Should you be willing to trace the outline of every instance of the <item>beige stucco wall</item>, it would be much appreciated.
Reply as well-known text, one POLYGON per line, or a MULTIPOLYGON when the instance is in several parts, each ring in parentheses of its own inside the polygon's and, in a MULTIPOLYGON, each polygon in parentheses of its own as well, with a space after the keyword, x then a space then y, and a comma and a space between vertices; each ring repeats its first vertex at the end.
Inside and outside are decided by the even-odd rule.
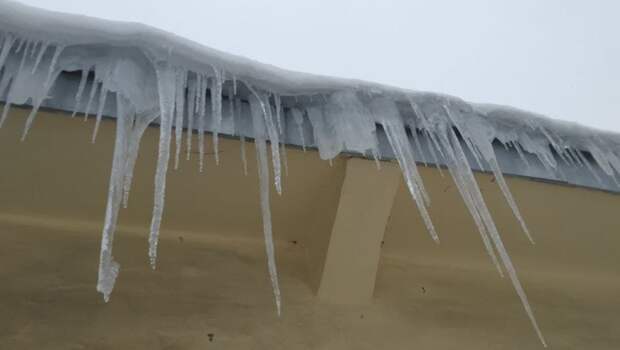
MULTIPOLYGON (((104 121, 96 144, 89 143, 93 123, 41 112, 26 143, 18 140, 26 111, 14 109, 0 135, 0 349, 541 349, 540 345, 508 280, 499 278, 485 254, 478 235, 449 177, 441 178, 435 169, 421 168, 422 175, 432 197, 431 213, 443 243, 436 245, 431 241, 403 184, 399 185, 382 245, 373 300, 367 304, 322 303, 316 295, 345 176, 346 158, 338 158, 332 168, 315 153, 289 149, 289 176, 284 179, 284 193, 280 198, 272 191, 272 209, 283 300, 283 317, 276 317, 264 256, 253 145, 248 143, 249 176, 243 176, 237 140, 222 140, 219 168, 209 154, 206 174, 198 174, 196 161, 182 162, 180 171, 170 171, 158 270, 149 270, 147 254, 147 233, 150 220, 158 129, 149 129, 144 140, 129 209, 121 211, 121 226, 115 242, 115 256, 123 267, 110 303, 106 305, 95 289, 100 233, 104 211, 113 142, 114 121, 104 121)), ((479 182, 496 219, 551 349, 620 349, 620 214, 620 195, 511 178, 508 182, 538 244, 529 246, 490 175, 478 175, 479 182)))

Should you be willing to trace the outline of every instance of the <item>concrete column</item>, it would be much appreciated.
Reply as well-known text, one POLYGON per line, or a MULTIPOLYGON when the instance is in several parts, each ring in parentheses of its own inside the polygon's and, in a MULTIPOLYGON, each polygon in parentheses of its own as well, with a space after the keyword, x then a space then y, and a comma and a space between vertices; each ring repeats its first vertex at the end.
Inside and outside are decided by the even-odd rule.
POLYGON ((358 304, 369 302, 373 295, 381 248, 381 244, 394 199, 400 180, 400 171, 395 163, 383 163, 380 171, 372 161, 356 158, 347 159, 346 171, 336 215, 330 238, 318 292, 319 299, 324 302, 358 304))

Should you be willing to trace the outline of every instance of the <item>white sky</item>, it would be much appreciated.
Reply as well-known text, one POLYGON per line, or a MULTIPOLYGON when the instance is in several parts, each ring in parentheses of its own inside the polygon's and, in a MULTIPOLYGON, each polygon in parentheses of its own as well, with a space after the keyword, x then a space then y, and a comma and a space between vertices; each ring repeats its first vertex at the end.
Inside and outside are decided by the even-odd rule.
POLYGON ((620 1, 612 0, 434 0, 308 0, 302 1, 282 0, 20 0, 25 3, 45 8, 117 20, 135 21, 155 26, 218 49, 293 70, 368 80, 409 88, 447 93, 472 101, 506 104, 604 129, 620 131, 620 1))

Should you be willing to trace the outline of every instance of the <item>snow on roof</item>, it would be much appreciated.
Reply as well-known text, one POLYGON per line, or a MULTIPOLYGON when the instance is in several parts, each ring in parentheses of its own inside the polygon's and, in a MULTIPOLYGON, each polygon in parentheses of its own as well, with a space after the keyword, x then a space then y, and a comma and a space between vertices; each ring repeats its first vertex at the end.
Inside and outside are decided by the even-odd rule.
MULTIPOLYGON (((281 144, 290 142, 317 147, 322 159, 330 159, 342 152, 352 152, 375 158, 392 158, 398 161, 408 188, 420 211, 430 235, 438 242, 439 238, 427 209, 430 199, 417 168, 417 161, 446 165, 478 228, 490 258, 501 273, 504 266, 540 339, 544 341, 519 280, 472 172, 472 168, 491 171, 527 236, 533 240, 504 179, 502 170, 519 173, 516 168, 527 168, 526 175, 563 179, 578 184, 588 183, 604 189, 619 190, 617 178, 620 173, 620 135, 556 120, 508 107, 468 103, 455 97, 433 93, 412 91, 358 80, 348 80, 289 71, 209 48, 160 30, 140 24, 116 22, 43 10, 4 0, 0 0, 0 97, 5 103, 0 120, 0 126, 6 120, 11 104, 30 104, 33 108, 26 121, 23 138, 27 136, 40 106, 55 106, 65 110, 69 104, 77 111, 97 114, 93 140, 103 114, 114 114, 117 119, 117 132, 101 250, 98 289, 109 300, 120 267, 112 257, 112 244, 118 212, 122 203, 127 204, 134 166, 143 132, 153 121, 160 124, 159 162, 155 176, 155 200, 149 240, 151 263, 155 268, 159 230, 164 206, 165 181, 174 133, 174 167, 178 166, 184 127, 191 131, 197 129, 200 140, 206 131, 213 132, 216 157, 219 133, 254 137, 258 153, 261 201, 268 262, 277 308, 280 313, 280 298, 270 220, 268 150, 272 153, 273 186, 281 193, 281 144)), ((201 140, 199 147, 201 170, 204 154, 204 144, 201 140)), ((192 145, 189 136, 186 140, 188 154, 192 145)))

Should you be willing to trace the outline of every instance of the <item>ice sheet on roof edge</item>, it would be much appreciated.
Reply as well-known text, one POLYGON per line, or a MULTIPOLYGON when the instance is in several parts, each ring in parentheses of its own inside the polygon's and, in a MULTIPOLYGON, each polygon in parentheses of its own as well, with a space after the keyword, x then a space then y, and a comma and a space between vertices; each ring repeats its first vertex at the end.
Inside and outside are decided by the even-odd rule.
MULTIPOLYGON (((377 126, 381 127, 402 170, 404 179, 432 238, 440 242, 427 209, 432 204, 415 163, 415 154, 422 151, 418 137, 425 134, 427 151, 443 160, 479 230, 484 246, 501 275, 506 270, 541 341, 545 343, 525 294, 471 170, 470 159, 492 171, 505 197, 528 238, 533 240, 503 177, 492 143, 495 139, 521 154, 533 154, 548 171, 559 172, 558 160, 574 167, 585 167, 598 177, 591 164, 592 160, 616 183, 620 169, 619 136, 553 120, 507 107, 471 104, 454 97, 430 93, 415 92, 368 83, 289 72, 216 51, 141 25, 118 23, 48 12, 0 0, 0 94, 6 101, 0 120, 3 124, 13 103, 33 105, 22 134, 25 139, 36 117, 36 112, 62 71, 80 71, 81 81, 75 93, 75 106, 94 113, 97 121, 93 136, 94 142, 107 96, 115 96, 117 109, 117 131, 101 247, 98 289, 108 301, 120 266, 113 259, 112 246, 118 211, 128 203, 133 169, 144 129, 157 118, 160 125, 159 155, 155 176, 154 206, 149 241, 149 260, 155 268, 158 237, 165 200, 165 179, 174 137, 174 163, 177 168, 182 144, 182 127, 195 125, 199 131, 199 161, 203 169, 205 143, 201 139, 207 124, 216 136, 221 129, 236 131, 241 115, 251 115, 259 165, 261 204, 269 271, 277 307, 280 314, 280 296, 271 228, 268 185, 269 179, 267 144, 271 149, 274 186, 281 191, 281 146, 287 122, 299 128, 302 123, 310 123, 321 158, 332 159, 344 150, 376 155, 379 149, 377 126), (242 97, 251 103, 239 103, 242 97), (223 104, 223 91, 227 98, 223 104)), ((191 134, 187 135, 186 149, 192 146, 191 134)), ((213 146, 217 150, 217 136, 213 146)))

